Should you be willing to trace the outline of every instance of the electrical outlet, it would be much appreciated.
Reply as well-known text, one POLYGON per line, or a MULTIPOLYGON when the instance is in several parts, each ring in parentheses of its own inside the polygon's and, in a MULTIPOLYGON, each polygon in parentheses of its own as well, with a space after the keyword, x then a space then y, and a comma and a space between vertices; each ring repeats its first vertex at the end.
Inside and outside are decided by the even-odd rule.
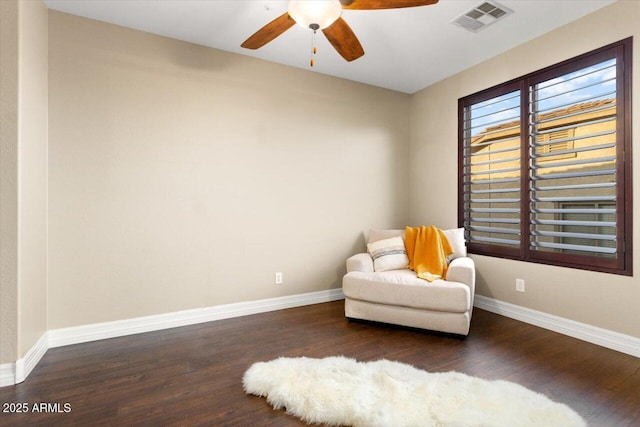
POLYGON ((283 273, 281 272, 276 272, 275 275, 275 284, 278 285, 283 283, 283 273))
POLYGON ((525 281, 522 279, 516 279, 516 291, 525 293, 525 281))

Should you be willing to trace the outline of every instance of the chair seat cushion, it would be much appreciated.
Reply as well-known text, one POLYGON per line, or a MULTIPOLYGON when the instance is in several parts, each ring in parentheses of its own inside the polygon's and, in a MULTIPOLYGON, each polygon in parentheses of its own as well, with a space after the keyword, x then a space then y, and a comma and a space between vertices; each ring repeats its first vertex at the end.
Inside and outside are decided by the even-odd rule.
POLYGON ((463 313, 469 311, 471 307, 471 297, 469 287, 463 283, 440 280, 429 282, 418 278, 414 271, 408 269, 379 272, 351 272, 343 277, 343 292, 347 298, 387 305, 393 305, 437 311, 463 313))

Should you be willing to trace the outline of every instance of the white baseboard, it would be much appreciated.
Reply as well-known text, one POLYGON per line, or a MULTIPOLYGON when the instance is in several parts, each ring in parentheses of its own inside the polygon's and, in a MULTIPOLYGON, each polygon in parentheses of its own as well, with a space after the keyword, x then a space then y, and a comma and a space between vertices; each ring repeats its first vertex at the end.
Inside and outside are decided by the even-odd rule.
MULTIPOLYGON (((275 298, 229 304, 116 321, 52 330, 46 332, 21 360, 0 365, 0 387, 16 384, 25 380, 49 348, 88 342, 104 339, 183 326, 308 305, 345 299, 341 289, 329 290, 275 298)), ((640 339, 522 307, 476 294, 474 306, 498 314, 528 323, 640 358, 640 339)))
POLYGON ((0 387, 8 386, 15 384, 15 363, 6 363, 0 365, 0 387))
POLYGON ((47 330, 31 349, 27 353, 24 358, 20 359, 16 362, 15 375, 15 382, 19 383, 25 380, 31 372, 36 366, 49 348, 49 333, 47 330))
POLYGON ((323 291, 252 301, 221 305, 129 319, 51 330, 49 332, 49 347, 52 348, 110 338, 177 327, 254 314, 344 299, 341 288, 323 291))
POLYGON ((490 298, 480 295, 474 295, 474 306, 497 314, 550 330, 585 341, 637 357, 640 357, 640 338, 634 337, 575 321, 490 298))
POLYGON ((15 362, 0 365, 0 387, 17 384, 25 380, 49 348, 57 347, 134 334, 190 325, 224 319, 290 308, 345 299, 341 289, 331 289, 329 290, 260 300, 228 304, 156 315, 88 325, 50 330, 45 333, 23 358, 15 362))
POLYGON ((31 372, 36 366, 49 348, 48 339, 48 332, 45 332, 31 349, 27 353, 23 358, 19 359, 14 363, 9 363, 0 365, 0 387, 17 384, 24 381, 31 372))

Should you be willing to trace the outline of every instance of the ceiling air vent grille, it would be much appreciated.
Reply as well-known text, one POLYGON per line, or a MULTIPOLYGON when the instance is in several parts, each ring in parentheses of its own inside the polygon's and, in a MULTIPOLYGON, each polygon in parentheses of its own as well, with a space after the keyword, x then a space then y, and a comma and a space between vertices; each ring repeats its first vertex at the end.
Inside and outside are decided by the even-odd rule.
POLYGON ((472 9, 462 14, 450 22, 454 24, 475 33, 487 27, 513 13, 512 10, 493 1, 483 1, 472 9))

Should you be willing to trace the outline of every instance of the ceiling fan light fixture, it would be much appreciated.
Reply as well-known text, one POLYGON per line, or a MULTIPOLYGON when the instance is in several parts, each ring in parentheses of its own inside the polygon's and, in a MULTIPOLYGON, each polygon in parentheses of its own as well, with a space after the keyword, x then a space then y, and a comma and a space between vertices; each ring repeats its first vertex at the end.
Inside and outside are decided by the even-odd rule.
POLYGON ((323 29, 328 27, 336 21, 342 15, 342 6, 339 0, 289 0, 288 13, 297 23, 305 28, 310 28, 314 30, 323 29))

